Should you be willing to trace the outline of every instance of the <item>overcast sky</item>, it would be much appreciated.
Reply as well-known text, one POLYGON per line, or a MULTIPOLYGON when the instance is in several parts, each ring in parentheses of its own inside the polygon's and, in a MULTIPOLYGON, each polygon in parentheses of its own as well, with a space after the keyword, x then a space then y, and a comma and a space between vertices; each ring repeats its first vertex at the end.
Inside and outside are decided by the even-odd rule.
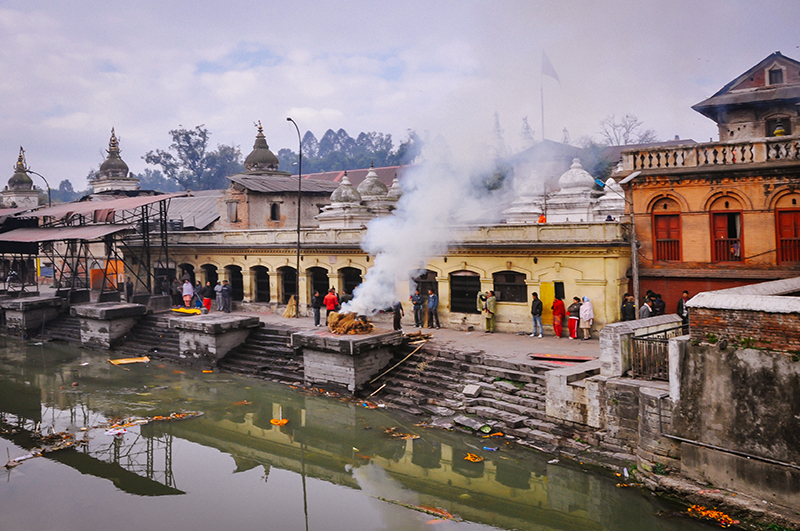
POLYGON ((599 132, 599 120, 609 115, 635 114, 664 141, 677 135, 705 142, 716 135, 715 124, 689 108, 776 50, 800 60, 800 0, 551 1, 379 1, 317 2, 279 0, 254 2, 68 1, 4 0, 0 5, 0 169, 0 183, 11 177, 20 144, 25 147, 30 168, 45 175, 54 188, 65 178, 83 189, 87 172, 104 160, 112 125, 121 139, 122 157, 135 173, 147 167, 141 157, 150 149, 168 147, 170 128, 203 124, 212 132, 211 144, 238 144, 246 156, 255 140, 254 122, 261 119, 271 149, 297 148, 297 135, 287 116, 319 137, 328 129, 344 128, 354 138, 361 130, 391 133, 397 145, 409 130, 440 134, 477 152, 490 141, 496 111, 510 147, 518 146, 522 119, 526 115, 538 141, 542 138, 540 90, 544 89, 546 138, 559 141, 566 127, 573 142, 599 132), (546 52, 561 81, 541 76, 542 51, 546 52))

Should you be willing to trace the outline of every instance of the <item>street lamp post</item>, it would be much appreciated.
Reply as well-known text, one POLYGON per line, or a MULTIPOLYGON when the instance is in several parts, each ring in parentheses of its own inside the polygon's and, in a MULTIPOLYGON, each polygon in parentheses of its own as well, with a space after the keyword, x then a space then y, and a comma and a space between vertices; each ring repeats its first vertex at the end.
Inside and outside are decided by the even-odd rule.
POLYGON ((42 178, 44 181, 47 187, 48 195, 48 206, 52 206, 51 195, 51 189, 49 184, 47 180, 44 176, 39 173, 29 169, 25 169, 26 173, 31 173, 36 175, 42 178))
POLYGON ((299 147, 298 154, 298 185, 297 208, 297 231, 296 254, 296 318, 300 318, 299 309, 300 279, 300 263, 301 241, 301 204, 302 182, 302 141, 298 125, 291 117, 287 117, 287 121, 291 122, 297 131, 299 147))

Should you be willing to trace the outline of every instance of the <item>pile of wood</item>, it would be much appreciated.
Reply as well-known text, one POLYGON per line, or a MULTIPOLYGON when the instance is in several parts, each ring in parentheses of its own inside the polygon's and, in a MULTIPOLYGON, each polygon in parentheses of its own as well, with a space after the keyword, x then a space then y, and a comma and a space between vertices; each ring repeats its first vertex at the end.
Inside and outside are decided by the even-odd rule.
POLYGON ((365 334, 369 333, 374 329, 374 325, 368 321, 365 317, 359 316, 355 313, 342 313, 332 312, 328 317, 327 325, 330 331, 335 334, 342 335, 346 335, 365 334))

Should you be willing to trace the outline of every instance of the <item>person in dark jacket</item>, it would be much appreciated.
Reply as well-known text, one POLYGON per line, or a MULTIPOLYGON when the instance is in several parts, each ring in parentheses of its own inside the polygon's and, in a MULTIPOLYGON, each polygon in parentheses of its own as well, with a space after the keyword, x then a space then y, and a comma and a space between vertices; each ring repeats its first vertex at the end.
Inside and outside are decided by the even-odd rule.
POLYGON ((215 293, 214 288, 208 280, 205 286, 201 288, 200 293, 202 297, 202 304, 209 313, 211 309, 211 302, 213 297, 215 293))
POLYGON ((633 300, 633 296, 626 292, 625 296, 624 301, 621 307, 621 311, 622 321, 632 321, 636 319, 636 309, 635 304, 633 300))
POLYGON ((686 304, 689 299, 689 292, 685 289, 682 294, 682 297, 679 301, 677 307, 677 314, 681 317, 683 325, 688 325, 689 321, 689 309, 686 304))
POLYGON ((396 301, 392 306, 393 316, 393 329, 396 330, 402 331, 401 324, 401 319, 404 315, 404 311, 400 302, 396 301))
POLYGON ((314 326, 317 327, 321 326, 320 321, 320 316, 322 304, 322 298, 318 290, 315 290, 312 300, 312 306, 314 318, 314 326))
POLYGON ((533 327, 532 335, 531 333, 529 337, 537 337, 542 338, 543 330, 542 319, 543 305, 542 301, 538 297, 538 293, 533 291, 532 296, 531 310, 533 327))
POLYGON ((666 311, 666 303, 662 298, 662 294, 654 294, 653 311, 653 315, 665 315, 666 311))
POLYGON ((130 303, 131 301, 132 303, 134 289, 134 285, 129 276, 125 284, 126 292, 126 301, 130 303))
POLYGON ((438 295, 435 294, 432 289, 429 289, 428 292, 427 309, 428 307, 428 328, 434 328, 434 322, 435 324, 435 328, 440 328, 438 313, 438 295))
POLYGON ((569 315, 569 321, 568 325, 569 337, 571 339, 577 339, 577 331, 580 318, 580 312, 581 302, 579 297, 573 297, 573 303, 567 308, 567 312, 569 315))
POLYGON ((410 298, 413 307, 413 311, 415 323, 414 326, 419 329, 422 325, 423 319, 423 299, 418 289, 416 289, 414 293, 410 298))
POLYGON ((231 306, 232 288, 227 279, 224 279, 220 293, 222 297, 223 305, 223 310, 226 314, 231 312, 231 306))

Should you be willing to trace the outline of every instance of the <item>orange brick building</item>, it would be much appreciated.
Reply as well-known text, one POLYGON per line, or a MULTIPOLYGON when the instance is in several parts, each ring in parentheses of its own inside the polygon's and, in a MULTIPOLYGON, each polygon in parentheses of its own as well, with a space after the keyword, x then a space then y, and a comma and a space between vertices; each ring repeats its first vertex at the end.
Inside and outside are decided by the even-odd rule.
POLYGON ((683 289, 694 293, 796 276, 800 270, 800 135, 800 63, 775 52, 734 80, 714 95, 692 108, 716 121, 720 132, 720 142, 635 149, 623 152, 623 171, 620 175, 633 216, 638 242, 638 276, 641 293, 649 289, 662 295, 672 313, 683 289))

